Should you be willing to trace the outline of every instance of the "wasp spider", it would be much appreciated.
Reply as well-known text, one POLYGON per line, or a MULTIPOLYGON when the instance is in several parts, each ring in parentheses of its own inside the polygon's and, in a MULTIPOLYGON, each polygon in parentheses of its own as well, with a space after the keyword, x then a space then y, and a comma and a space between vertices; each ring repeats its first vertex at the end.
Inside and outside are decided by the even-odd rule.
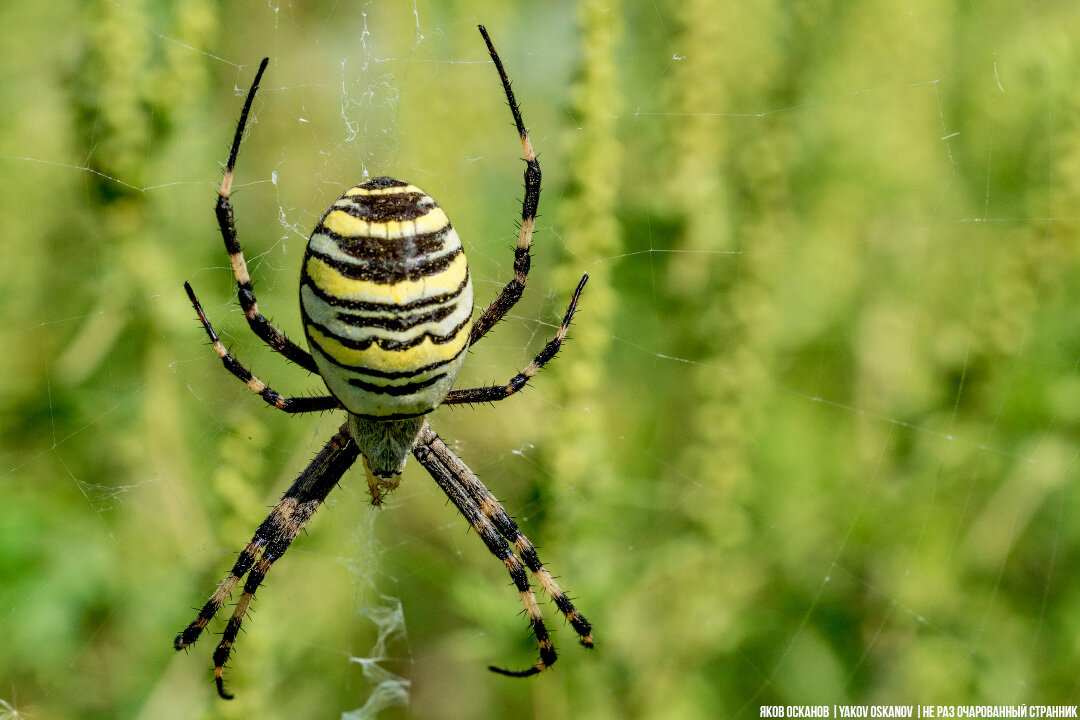
POLYGON ((344 409, 347 420, 286 492, 239 555, 235 565, 192 622, 173 641, 178 650, 193 644, 244 578, 243 590, 213 656, 218 694, 225 699, 223 669, 258 586, 351 465, 362 458, 373 505, 380 505, 386 492, 395 488, 410 452, 430 474, 508 572, 518 590, 539 648, 539 661, 521 672, 491 667, 497 673, 518 677, 536 675, 557 660, 525 568, 529 569, 588 648, 593 646, 591 627, 541 563, 533 547, 496 499, 432 429, 425 416, 439 405, 496 402, 517 393, 560 349, 587 277, 581 278, 557 333, 529 365, 504 385, 452 390, 469 346, 475 344, 512 308, 522 294, 530 266, 530 246, 540 194, 541 171, 504 69, 484 26, 478 26, 499 75, 525 154, 525 188, 513 277, 474 323, 471 279, 461 242, 442 209, 418 187, 386 177, 373 178, 345 191, 320 219, 308 243, 301 273, 300 303, 310 354, 288 339, 260 313, 236 232, 230 196, 234 168, 249 112, 268 59, 263 59, 244 103, 216 204, 216 215, 237 283, 239 302, 253 332, 274 350, 323 379, 330 394, 318 397, 282 397, 229 355, 205 315, 189 283, 184 287, 223 366, 271 405, 290 414, 344 409))

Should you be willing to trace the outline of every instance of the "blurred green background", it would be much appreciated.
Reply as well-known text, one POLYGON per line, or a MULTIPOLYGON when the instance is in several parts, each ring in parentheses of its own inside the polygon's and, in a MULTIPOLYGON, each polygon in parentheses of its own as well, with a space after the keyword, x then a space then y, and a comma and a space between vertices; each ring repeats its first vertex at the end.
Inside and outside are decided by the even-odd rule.
POLYGON ((766 703, 1080 703, 1080 519, 1076 485, 1080 427, 1080 45, 1080 10, 1074 2, 612 0, 607 2, 325 2, 173 0, 6 1, 0 7, 0 291, 3 325, 0 373, 0 718, 369 718, 407 684, 408 706, 381 710, 382 718, 753 718, 766 703), (472 353, 458 386, 508 380, 551 336, 578 276, 591 274, 569 344, 527 391, 500 406, 437 410, 431 421, 512 511, 596 628, 597 650, 587 653, 546 603, 562 659, 549 673, 524 682, 493 676, 485 665, 527 666, 535 653, 508 577, 413 461, 385 512, 369 508, 362 472, 352 471, 261 590, 227 673, 236 701, 218 701, 211 682, 212 637, 177 655, 170 647, 267 511, 342 418, 281 416, 221 369, 181 290, 190 280, 233 353, 284 394, 318 393, 322 384, 254 340, 240 313, 211 205, 245 90, 262 55, 272 59, 239 160, 235 196, 239 228, 262 308, 299 341, 296 281, 306 236, 328 203, 362 177, 389 174, 419 184, 442 203, 467 244, 481 305, 511 276, 522 154, 475 23, 487 24, 512 77, 545 172, 530 288, 511 316, 472 353))

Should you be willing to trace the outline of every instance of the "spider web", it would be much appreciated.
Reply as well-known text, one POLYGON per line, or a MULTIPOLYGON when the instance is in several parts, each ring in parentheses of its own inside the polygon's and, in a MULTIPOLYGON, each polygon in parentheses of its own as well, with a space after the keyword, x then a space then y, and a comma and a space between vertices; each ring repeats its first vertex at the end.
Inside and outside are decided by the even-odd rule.
POLYGON ((459 387, 505 381, 552 336, 576 275, 592 275, 565 352, 507 406, 436 412, 436 428, 507 505, 597 628, 598 652, 580 653, 549 607, 561 663, 528 687, 492 682, 483 666, 510 656, 528 664, 529 641, 500 567, 414 466, 382 514, 367 509, 363 481, 352 471, 267 580, 226 674, 244 716, 286 717, 316 706, 320 717, 481 716, 756 717, 762 704, 1077 704, 1075 478, 1080 398, 1075 228, 1077 12, 1062 4, 1032 2, 1005 10, 974 2, 945 11, 928 2, 745 8, 707 3, 455 7, 423 3, 175 3, 124 0, 50 10, 16 2, 5 13, 35 31, 4 39, 11 127, 0 131, 5 207, 5 301, 10 353, 4 360, 6 493, 11 523, 0 536, 1 679, 0 716, 190 717, 213 712, 209 638, 175 657, 167 647, 283 489, 337 427, 340 417, 279 418, 220 369, 178 289, 190 279, 226 344, 260 377, 285 394, 318 393, 320 384, 249 337, 208 207, 242 96, 263 53, 272 58, 237 166, 238 227, 262 308, 296 340, 295 279, 308 231, 344 186, 385 173, 417 183, 441 202, 466 242, 480 305, 510 278, 522 165, 495 76, 473 26, 483 20, 503 55, 544 165, 545 186, 527 297, 468 360, 459 387), (30 43, 58 24, 69 37, 36 55, 30 43), (581 182, 580 170, 615 193, 613 210, 581 182))

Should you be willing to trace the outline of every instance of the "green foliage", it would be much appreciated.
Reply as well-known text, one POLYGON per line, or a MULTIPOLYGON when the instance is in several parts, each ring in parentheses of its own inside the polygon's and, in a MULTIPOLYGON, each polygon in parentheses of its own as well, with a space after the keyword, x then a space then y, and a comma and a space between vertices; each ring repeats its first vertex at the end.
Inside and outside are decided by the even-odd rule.
POLYGON ((379 717, 757 718, 759 705, 826 703, 1076 703, 1080 528, 1074 510, 1080 419, 1080 254, 1076 219, 1080 190, 1080 12, 1071 3, 820 2, 286 3, 135 0, 0 4, 0 191, 2 214, 0 409, 0 718, 336 718, 364 706, 387 671, 409 680, 410 705, 379 717), (544 168, 544 188, 528 291, 509 319, 471 352, 460 386, 505 381, 551 337, 579 276, 591 275, 564 351, 523 393, 499 406, 437 411, 431 420, 518 519, 548 565, 596 627, 597 649, 583 651, 547 605, 561 659, 552 671, 524 683, 490 675, 485 665, 528 666, 534 653, 506 574, 413 462, 385 511, 371 511, 361 470, 352 471, 268 579, 227 672, 236 701, 217 701, 210 678, 212 635, 180 655, 170 645, 286 486, 342 420, 334 416, 282 418, 221 369, 180 289, 190 280, 227 345, 261 377, 286 395, 318 392, 321 384, 252 338, 238 309, 211 206, 244 91, 261 56, 273 58, 239 160, 234 202, 261 307, 297 341, 296 277, 306 235, 332 198, 365 175, 393 174, 421 185, 446 208, 467 247, 480 305, 510 279, 522 164, 497 80, 473 24, 486 23, 507 65, 544 168))

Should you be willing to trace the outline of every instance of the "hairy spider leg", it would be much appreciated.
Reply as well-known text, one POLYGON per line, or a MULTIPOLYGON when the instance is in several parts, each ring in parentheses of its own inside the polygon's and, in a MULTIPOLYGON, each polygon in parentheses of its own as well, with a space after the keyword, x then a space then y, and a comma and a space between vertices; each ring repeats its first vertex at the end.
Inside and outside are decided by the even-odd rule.
POLYGON ((274 350, 310 372, 317 372, 315 361, 307 352, 290 340, 267 319, 259 310, 246 262, 238 241, 233 208, 231 204, 231 193, 234 170, 243 134, 261 78, 269 62, 269 58, 263 58, 246 97, 229 155, 215 208, 215 213, 237 284, 238 299, 248 323, 254 333, 274 350))
POLYGON ((523 147, 526 165, 524 176, 525 193, 522 202, 522 211, 514 259, 514 277, 504 287, 500 294, 474 322, 471 332, 471 344, 475 344, 515 305, 522 295, 531 265, 530 250, 538 208, 541 186, 541 169, 524 124, 519 107, 515 99, 508 76, 489 36, 483 25, 477 25, 497 70, 523 147))
POLYGON ((184 287, 195 310, 216 352, 227 370, 247 385, 247 387, 261 397, 270 405, 287 413, 302 413, 332 410, 342 408, 340 402, 332 396, 300 397, 285 398, 256 377, 238 361, 230 355, 225 347, 221 342, 204 312, 190 284, 186 282, 184 287))
POLYGON ((535 376, 558 352, 563 342, 576 309, 578 299, 589 276, 584 274, 574 293, 561 325, 554 338, 548 342, 532 362, 506 384, 456 390, 450 392, 441 404, 464 404, 484 402, 494 402, 507 398, 525 387, 529 379, 535 376))
POLYGON ((273 563, 283 555, 304 526, 359 455, 359 450, 346 425, 342 425, 295 481, 257 530, 252 539, 242 551, 232 570, 190 624, 174 640, 175 650, 183 649, 196 641, 211 619, 221 608, 244 575, 248 575, 240 598, 214 654, 215 680, 219 695, 226 700, 233 697, 224 690, 223 669, 254 595, 273 563))
POLYGON ((432 452, 465 490, 473 502, 506 540, 512 543, 526 565, 534 574, 538 581, 579 636, 581 644, 590 648, 594 646, 591 624, 575 607, 541 562, 532 544, 490 491, 485 487, 479 479, 446 445, 429 425, 422 429, 419 442, 432 452))
MULTIPOLYGON (((495 666, 488 666, 491 671, 514 677, 525 677, 537 674, 553 664, 558 657, 545 625, 525 569, 506 541, 473 500, 454 473, 443 463, 429 445, 422 440, 413 448, 413 454, 470 524, 480 537, 490 552, 503 563, 518 590, 539 649, 540 659, 534 666, 521 671, 506 670, 495 666)), ((433 435, 429 425, 425 422, 420 437, 433 435)))

